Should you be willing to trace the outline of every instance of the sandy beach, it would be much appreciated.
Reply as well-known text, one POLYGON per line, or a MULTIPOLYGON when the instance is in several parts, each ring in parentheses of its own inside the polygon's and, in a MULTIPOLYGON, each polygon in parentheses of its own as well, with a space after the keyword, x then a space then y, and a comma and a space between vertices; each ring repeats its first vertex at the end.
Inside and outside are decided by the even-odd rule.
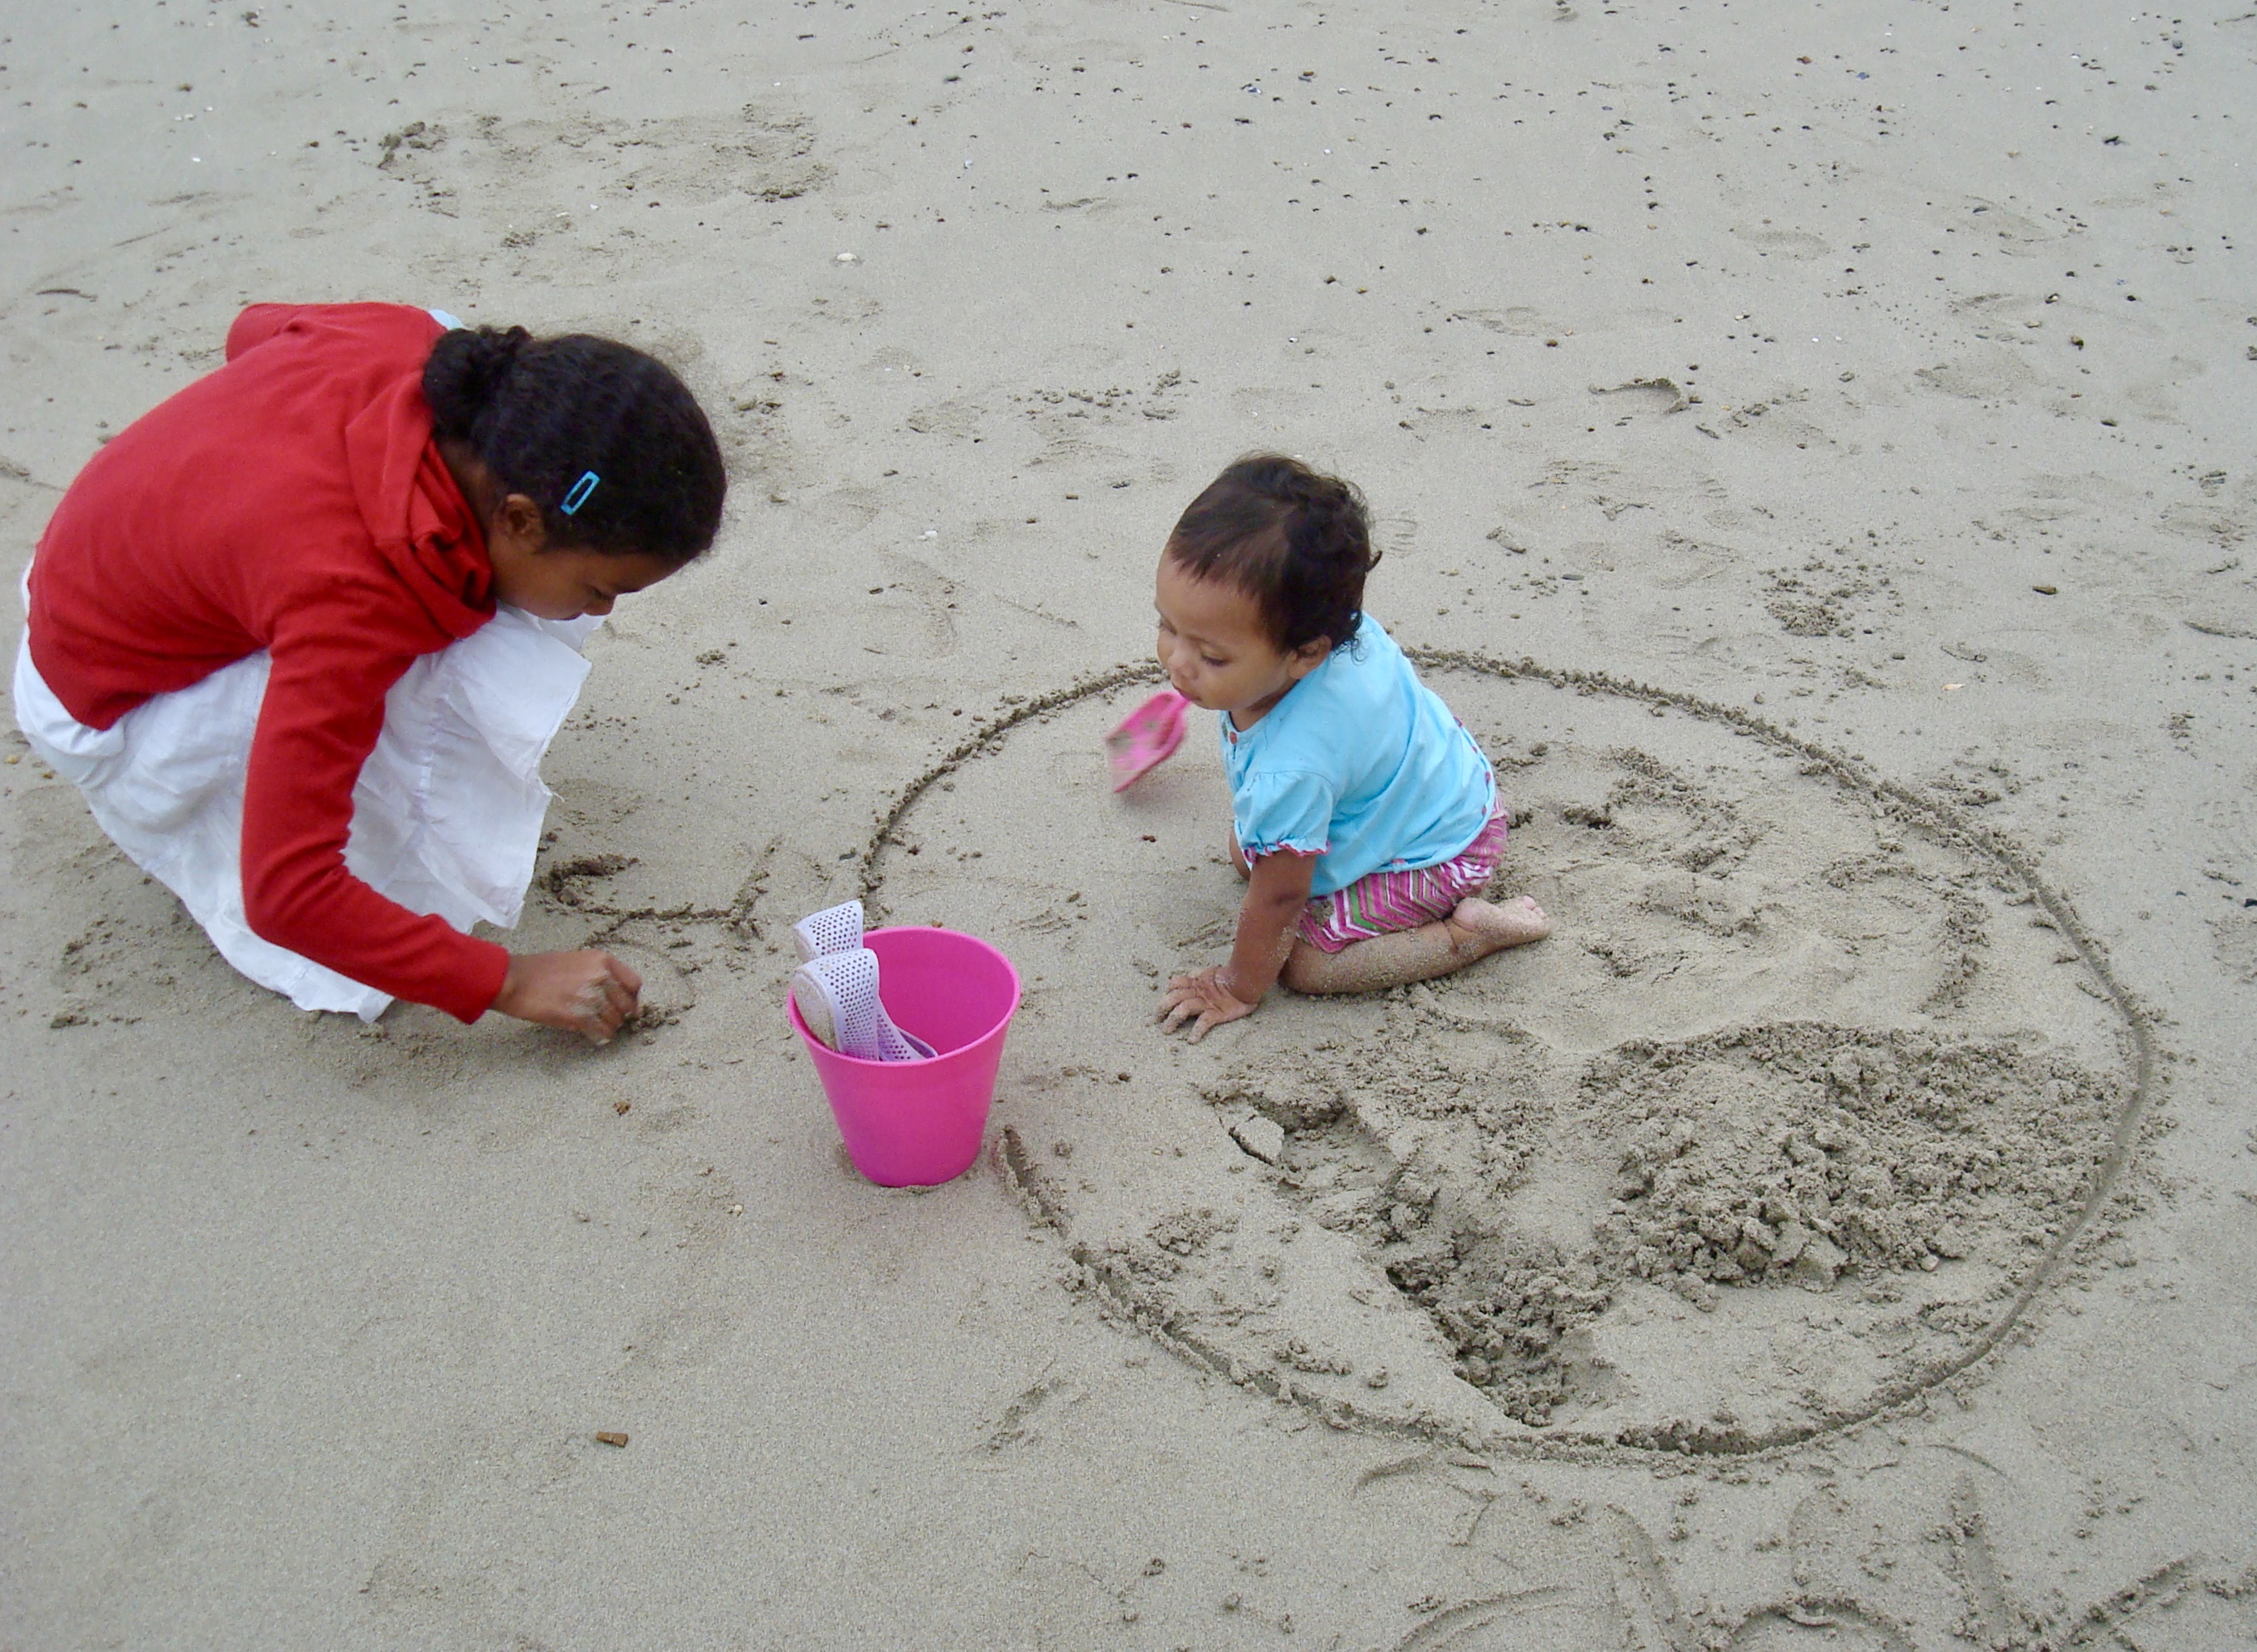
POLYGON ((900 1648, 1734 1652, 2204 1652, 2257 1643, 2257 13, 1878 0, 1815 6, 1059 0, 985 11, 899 3, 558 4, 486 23, 415 0, 368 11, 166 0, 132 14, 29 7, 1 24, 0 571, 13 589, 63 488, 105 438, 206 371, 247 302, 381 299, 633 342, 671 361, 710 411, 732 471, 720 542, 597 633, 587 691, 548 756, 550 837, 514 946, 611 946, 647 978, 637 1030, 602 1050, 497 1017, 307 1015, 237 977, 9 728, 0 738, 0 1648, 900 1648), (1217 469, 1250 448, 1290 451, 1362 486, 1384 551, 1367 601, 1495 760, 1515 824, 1499 888, 1541 900, 1558 932, 1433 985, 1357 999, 1276 999, 1194 1047, 1151 1027, 1164 978, 1223 957, 1239 898, 1213 734, 1116 798, 1100 742, 1151 684, 1152 569, 1170 524, 1217 469), (887 1191, 855 1175, 783 1006, 796 918, 858 894, 878 921, 948 924, 1002 947, 1025 981, 981 1160, 945 1188, 887 1191))

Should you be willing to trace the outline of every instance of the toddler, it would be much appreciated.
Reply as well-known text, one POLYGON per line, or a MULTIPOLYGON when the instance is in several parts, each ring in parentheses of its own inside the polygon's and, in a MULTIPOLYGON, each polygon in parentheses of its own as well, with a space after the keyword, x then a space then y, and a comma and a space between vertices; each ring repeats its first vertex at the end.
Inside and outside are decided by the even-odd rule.
POLYGON ((1216 712, 1233 801, 1235 865, 1249 883, 1228 962, 1171 981, 1160 1018, 1169 1032, 1189 1021, 1195 1042, 1213 1027, 1251 1014, 1277 980, 1305 994, 1366 992, 1441 976, 1500 950, 1543 939, 1553 921, 1525 895, 1498 905, 1479 898, 1501 859, 1509 820, 1486 758, 1380 625, 1361 610, 1365 577, 1375 563, 1363 502, 1354 486, 1278 455, 1252 455, 1229 466, 1186 510, 1171 534, 1157 570, 1157 655, 1174 688, 1194 704, 1216 712))

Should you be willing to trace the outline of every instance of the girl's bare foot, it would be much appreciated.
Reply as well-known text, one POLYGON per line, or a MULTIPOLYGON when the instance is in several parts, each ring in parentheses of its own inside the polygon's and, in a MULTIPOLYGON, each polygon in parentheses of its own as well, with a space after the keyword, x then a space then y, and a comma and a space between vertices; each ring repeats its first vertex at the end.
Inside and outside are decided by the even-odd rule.
POLYGON ((1414 930, 1393 932, 1355 942, 1330 955, 1299 939, 1295 941, 1281 977, 1288 987, 1301 993, 1320 994, 1369 992, 1433 978, 1455 971, 1494 952, 1541 940, 1553 931, 1553 921, 1532 899, 1523 896, 1498 904, 1472 898, 1461 901, 1449 918, 1425 924, 1414 930))
POLYGON ((1525 894, 1500 904, 1470 897, 1461 901, 1447 921, 1454 949, 1479 956, 1539 941, 1553 933, 1553 921, 1532 898, 1525 894))

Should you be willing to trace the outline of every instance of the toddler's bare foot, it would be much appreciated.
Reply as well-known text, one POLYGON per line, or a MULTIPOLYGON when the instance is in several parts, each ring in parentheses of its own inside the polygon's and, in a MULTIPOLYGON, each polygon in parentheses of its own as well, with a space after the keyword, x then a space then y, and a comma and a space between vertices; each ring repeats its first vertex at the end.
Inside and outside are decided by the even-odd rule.
POLYGON ((1469 897, 1459 902, 1447 921, 1454 948, 1480 956, 1541 940, 1553 933, 1553 921, 1532 898, 1523 895, 1500 904, 1469 897))
POLYGON ((1327 954, 1303 940, 1296 940, 1281 978, 1294 992, 1320 994, 1369 992, 1430 979, 1454 971, 1496 951, 1539 941, 1553 932, 1553 921, 1532 899, 1525 896, 1497 904, 1472 897, 1461 901, 1447 919, 1426 923, 1414 930, 1394 932, 1353 942, 1336 953, 1327 954))

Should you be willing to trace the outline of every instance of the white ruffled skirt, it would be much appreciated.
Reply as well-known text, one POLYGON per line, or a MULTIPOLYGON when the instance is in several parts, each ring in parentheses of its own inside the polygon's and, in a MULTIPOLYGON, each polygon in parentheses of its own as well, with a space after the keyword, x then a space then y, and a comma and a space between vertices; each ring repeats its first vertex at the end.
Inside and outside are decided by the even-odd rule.
MULTIPOLYGON (((388 899, 418 914, 435 914, 467 933, 475 920, 513 928, 529 886, 550 793, 539 776, 541 759, 577 699, 589 667, 580 651, 601 618, 547 622, 506 606, 475 634, 417 660, 388 694, 383 731, 356 785, 346 864, 354 874, 388 899)), ((173 890, 234 968, 308 1010, 349 1011, 371 1021, 390 1004, 388 996, 256 935, 245 921, 241 864, 242 815, 248 755, 269 672, 264 651, 235 662, 187 688, 153 697, 103 731, 74 720, 35 668, 26 638, 19 646, 12 684, 17 719, 37 756, 81 788, 98 824, 139 867, 173 890)))

